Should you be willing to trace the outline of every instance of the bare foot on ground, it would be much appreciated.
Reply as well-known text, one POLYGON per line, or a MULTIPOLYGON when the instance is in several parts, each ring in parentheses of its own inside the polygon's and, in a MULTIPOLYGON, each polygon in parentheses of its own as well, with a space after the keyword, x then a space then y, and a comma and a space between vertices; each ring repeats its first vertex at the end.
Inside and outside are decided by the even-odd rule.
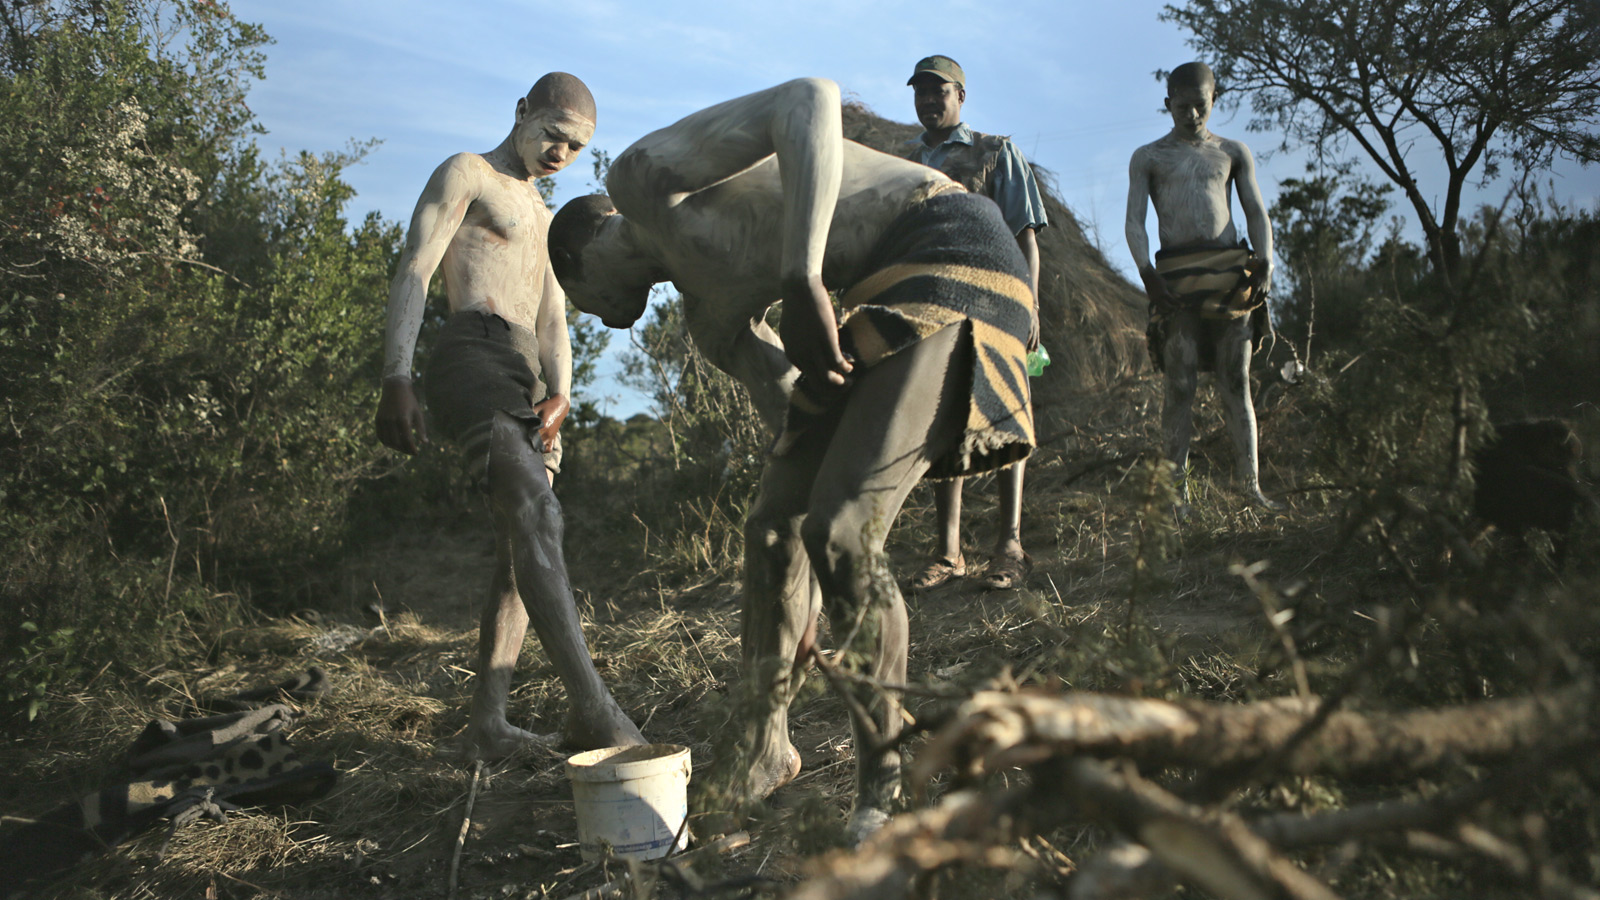
POLYGON ((1283 502, 1271 500, 1258 490, 1253 492, 1247 490, 1245 494, 1251 505, 1267 510, 1276 512, 1285 510, 1286 506, 1283 502))
POLYGON ((576 750, 593 750, 607 747, 639 745, 649 743, 632 721, 619 707, 612 703, 602 712, 585 716, 575 709, 570 710, 566 718, 561 744, 564 748, 576 750))
POLYGON ((562 737, 558 734, 540 735, 515 727, 502 718, 496 721, 469 724, 467 730, 446 745, 446 751, 459 756, 468 761, 491 761, 507 758, 525 750, 537 747, 550 748, 557 745, 562 737))
POLYGON ((774 757, 767 759, 759 759, 753 762, 749 774, 749 798, 752 802, 764 799, 797 777, 801 770, 801 760, 797 750, 786 740, 780 753, 774 757))

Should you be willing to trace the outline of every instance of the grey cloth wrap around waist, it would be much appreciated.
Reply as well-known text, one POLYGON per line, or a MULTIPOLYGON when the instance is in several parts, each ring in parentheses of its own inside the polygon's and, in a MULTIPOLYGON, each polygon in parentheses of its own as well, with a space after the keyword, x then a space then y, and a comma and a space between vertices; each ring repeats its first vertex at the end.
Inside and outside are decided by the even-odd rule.
POLYGON ((542 453, 546 468, 553 474, 560 472, 561 446, 558 435, 551 452, 543 453, 538 436, 539 419, 531 405, 546 398, 547 388, 541 377, 536 338, 530 330, 493 314, 465 310, 450 317, 433 343, 423 381, 423 391, 435 430, 460 448, 471 479, 476 484, 485 486, 490 437, 494 413, 502 410, 523 421, 531 447, 542 453))

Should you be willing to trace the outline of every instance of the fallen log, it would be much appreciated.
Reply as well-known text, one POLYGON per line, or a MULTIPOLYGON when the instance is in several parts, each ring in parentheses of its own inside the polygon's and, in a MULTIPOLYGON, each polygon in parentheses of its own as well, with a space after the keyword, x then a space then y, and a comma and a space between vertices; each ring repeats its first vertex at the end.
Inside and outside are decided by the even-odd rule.
POLYGON ((1301 734, 1302 727, 1317 715, 1319 699, 1285 698, 1246 704, 1181 702, 1087 694, 1052 695, 983 691, 961 705, 950 723, 919 753, 912 773, 913 785, 925 784, 932 775, 948 766, 970 775, 1037 763, 1053 757, 1082 755, 1130 760, 1146 771, 1171 765, 1223 773, 1248 769, 1270 760, 1277 774, 1321 774, 1374 783, 1402 781, 1464 764, 1488 764, 1540 749, 1547 751, 1595 743, 1597 732, 1594 689, 1580 683, 1551 693, 1419 711, 1366 713, 1347 710, 1334 711, 1316 730, 1301 734))
MULTIPOLYGON (((1082 865, 1069 886, 1073 900, 1142 896, 1158 886, 1189 882, 1225 899, 1333 900, 1335 893, 1282 854, 1286 850, 1390 834, 1447 829, 1491 799, 1510 797, 1596 749, 1595 691, 1582 683, 1539 695, 1399 713, 1338 710, 1319 716, 1320 699, 1285 699, 1246 704, 1181 703, 1090 694, 1049 695, 987 690, 967 700, 919 754, 910 777, 920 793, 934 774, 950 766, 970 776, 1021 766, 1030 769, 1031 785, 1000 792, 955 791, 931 808, 904 814, 855 851, 834 853, 814 863, 811 878, 789 895, 796 900, 850 900, 903 895, 921 876, 954 865, 1027 868, 1031 861, 1004 845, 1068 822, 1098 824, 1126 838, 1082 865), (1250 821, 1219 806, 1190 804, 1137 774, 1165 767, 1248 773, 1257 778, 1316 774, 1395 784, 1468 763, 1495 766, 1499 771, 1429 799, 1366 805, 1314 815, 1272 814, 1250 821)), ((1558 896, 1592 898, 1544 869, 1500 852, 1507 873, 1537 881, 1558 896)))

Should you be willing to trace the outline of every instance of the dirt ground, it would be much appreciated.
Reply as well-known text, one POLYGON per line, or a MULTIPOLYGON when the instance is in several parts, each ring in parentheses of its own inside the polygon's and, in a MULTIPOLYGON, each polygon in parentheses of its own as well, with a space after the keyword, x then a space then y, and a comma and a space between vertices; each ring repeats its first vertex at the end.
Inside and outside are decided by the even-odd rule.
MULTIPOLYGON (((48 746, 20 742, 0 750, 0 765, 22 776, 0 794, 7 811, 23 818, 95 789, 137 730, 187 697, 228 693, 320 665, 331 673, 332 691, 306 707, 290 736, 305 758, 331 760, 343 775, 332 795, 304 809, 236 812, 225 826, 203 822, 178 832, 160 857, 166 833, 146 834, 85 865, 39 896, 67 898, 444 898, 475 770, 451 753, 451 740, 465 724, 478 606, 486 595, 493 561, 483 517, 468 512, 423 524, 344 562, 342 596, 325 609, 219 634, 202 655, 147 674, 143 683, 99 685, 73 740, 48 746)), ((1031 464, 1023 533, 1038 565, 1019 591, 986 591, 978 577, 907 599, 912 621, 911 681, 933 690, 967 691, 1003 677, 1070 690, 1115 690, 1154 696, 1242 697, 1284 691, 1260 605, 1228 565, 1266 558, 1283 581, 1332 571, 1318 549, 1331 544, 1331 527, 1311 500, 1297 496, 1284 516, 1250 511, 1225 486, 1227 450, 1214 429, 1197 443, 1197 515, 1167 548, 1140 541, 1141 455, 1151 442, 1150 425, 1138 423, 1151 388, 1136 384, 1125 388, 1141 401, 1102 406, 1103 418, 1042 415, 1044 445, 1031 464), (1142 586, 1131 574, 1142 551, 1152 575, 1142 586)), ((728 716, 726 691, 738 668, 738 571, 728 569, 677 581, 618 562, 573 567, 575 586, 598 667, 624 707, 652 740, 690 746, 696 778, 703 774, 728 716)), ((622 869, 582 863, 563 752, 550 746, 483 769, 459 860, 457 898, 565 898, 604 885, 622 869)), ((846 715, 817 677, 794 706, 793 728, 804 771, 748 823, 749 845, 690 864, 687 880, 729 887, 723 896, 791 884, 804 874, 809 857, 840 845, 854 776, 846 715)), ((537 732, 555 731, 564 707, 561 689, 531 636, 512 688, 512 721, 537 732)), ((902 578, 914 571, 930 546, 931 494, 919 489, 908 505, 890 548, 902 578)), ((994 516, 993 488, 982 478, 967 487, 968 559, 981 560, 994 516)), ((921 696, 907 701, 913 717, 936 716, 942 700, 921 696)), ((1285 485, 1268 447, 1268 491, 1285 485)))

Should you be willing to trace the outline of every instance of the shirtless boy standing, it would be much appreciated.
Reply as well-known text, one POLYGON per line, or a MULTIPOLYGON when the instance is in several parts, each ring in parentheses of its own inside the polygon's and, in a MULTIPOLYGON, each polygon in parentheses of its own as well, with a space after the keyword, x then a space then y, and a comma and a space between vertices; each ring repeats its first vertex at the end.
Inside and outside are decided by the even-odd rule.
MULTIPOLYGON (((1174 128, 1162 139, 1137 149, 1131 159, 1125 235, 1151 303, 1150 351, 1157 368, 1165 371, 1166 387, 1163 414, 1164 451, 1184 477, 1192 432, 1192 411, 1198 372, 1215 371, 1244 492, 1253 503, 1268 508, 1282 508, 1260 493, 1256 423, 1249 383, 1249 361, 1266 319, 1265 299, 1272 275, 1272 233, 1249 148, 1241 142, 1217 137, 1206 128, 1215 96, 1215 78, 1209 67, 1198 62, 1181 65, 1168 77, 1166 105, 1174 128), (1148 203, 1155 204, 1161 248, 1151 264, 1145 221, 1148 203), (1236 190, 1245 215, 1250 246, 1239 244, 1231 212, 1232 191, 1236 190)), ((1181 484, 1181 511, 1187 512, 1187 479, 1181 484)))
POLYGON ((451 316, 435 342, 423 384, 436 428, 461 447, 475 481, 486 486, 494 523, 497 562, 491 598, 481 619, 477 679, 463 749, 475 759, 505 756, 538 737, 507 722, 506 707, 511 676, 529 620, 568 691, 569 709, 563 729, 564 743, 580 750, 644 742, 640 732, 621 710, 595 671, 581 628, 562 555, 562 513, 550 485, 560 461, 559 429, 570 407, 571 355, 564 297, 545 256, 546 236, 551 216, 534 182, 568 166, 592 137, 596 110, 589 89, 572 74, 550 73, 517 102, 513 130, 499 146, 485 154, 459 153, 439 165, 419 198, 388 298, 383 390, 375 425, 382 443, 410 455, 426 440, 426 429, 411 379, 412 359, 425 310, 427 286, 435 270, 442 265, 451 316))
MULTIPOLYGON (((992 201, 965 192, 941 172, 843 140, 839 88, 829 80, 799 79, 703 110, 637 141, 610 168, 606 196, 578 198, 558 212, 550 231, 551 262, 577 307, 626 328, 643 313, 651 284, 670 279, 681 291, 692 334, 713 362, 743 380, 761 404, 794 391, 746 526, 743 637, 746 686, 758 705, 746 721, 740 762, 725 764, 736 802, 762 798, 798 774, 800 760, 787 735, 787 710, 804 663, 803 637, 822 605, 829 617, 842 666, 883 683, 904 683, 908 645, 907 613, 884 551, 885 538, 907 494, 921 477, 972 474, 1023 459, 1034 443, 1024 361, 1033 295, 1021 251, 992 201), (782 297, 781 346, 761 318, 782 297), (828 290, 841 289, 842 324, 828 290), (822 596, 811 593, 813 572, 822 596)), ((882 824, 899 786, 900 757, 891 743, 902 727, 899 698, 852 681, 847 687, 866 716, 852 719, 858 758, 853 834, 862 835, 882 824)))

